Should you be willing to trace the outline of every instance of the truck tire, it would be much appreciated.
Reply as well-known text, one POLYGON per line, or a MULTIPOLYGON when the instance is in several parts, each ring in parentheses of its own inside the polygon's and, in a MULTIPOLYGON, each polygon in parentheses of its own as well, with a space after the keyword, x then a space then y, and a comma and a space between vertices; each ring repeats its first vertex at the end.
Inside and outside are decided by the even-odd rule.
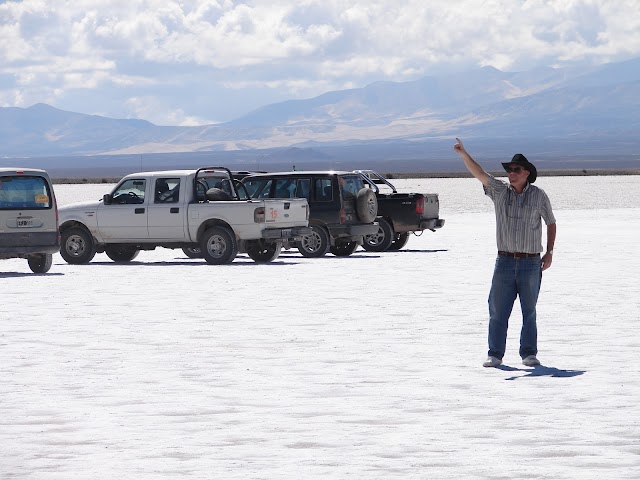
POLYGON ((299 242, 297 242, 299 252, 305 257, 310 258, 315 258, 323 256, 329 251, 330 245, 330 240, 329 235, 326 229, 317 225, 311 225, 312 233, 308 235, 303 236, 299 242))
POLYGON ((261 239, 258 240, 251 240, 246 242, 246 251, 250 258, 259 263, 267 263, 277 259, 280 254, 282 247, 282 242, 272 242, 268 243, 261 239))
POLYGON ((357 215, 361 222, 366 223, 372 223, 376 218, 378 210, 378 204, 376 195, 374 191, 368 188, 363 188, 358 191, 356 201, 357 215))
POLYGON ((333 255, 340 257, 348 256, 355 252, 358 246, 358 242, 352 241, 351 242, 342 240, 337 240, 334 246, 331 246, 330 251, 333 255))
POLYGON ((202 236, 200 243, 200 247, 204 258, 208 264, 217 265, 231 263, 235 258, 238 252, 238 248, 235 236, 228 228, 220 226, 215 226, 206 230, 202 236))
POLYGON ((49 271, 52 265, 52 254, 36 254, 28 257, 28 264, 30 268, 33 273, 45 273, 49 271))
POLYGON ((395 238, 395 234, 392 225, 384 218, 381 217, 377 219, 379 226, 377 233, 365 236, 362 245, 365 250, 375 252, 382 252, 388 250, 395 238))
POLYGON ((129 262, 136 258, 139 254, 139 250, 133 247, 125 246, 112 245, 105 247, 105 253, 109 258, 115 262, 120 263, 124 263, 129 262))
POLYGON ((201 249, 198 247, 184 247, 186 248, 182 248, 183 253, 189 258, 195 259, 197 258, 201 258, 203 257, 201 249))
POLYGON ((395 251, 399 250, 405 246, 408 241, 410 233, 411 232, 403 232, 405 233, 397 234, 396 233, 395 238, 388 250, 391 251, 395 251))
POLYGON ((72 227, 61 233, 61 245, 60 254, 65 261, 70 264, 85 264, 90 262, 94 257, 96 253, 96 247, 91 234, 85 228, 79 227, 72 227))

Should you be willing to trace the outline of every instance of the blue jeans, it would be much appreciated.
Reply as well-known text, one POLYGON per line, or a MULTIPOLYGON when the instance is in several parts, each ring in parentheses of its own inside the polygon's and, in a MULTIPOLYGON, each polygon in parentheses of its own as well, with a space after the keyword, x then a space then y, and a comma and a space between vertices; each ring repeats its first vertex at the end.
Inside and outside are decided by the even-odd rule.
POLYGON ((491 289, 488 302, 490 315, 488 340, 489 346, 488 355, 502 359, 505 353, 509 318, 517 295, 519 297, 523 320, 520 338, 520 346, 519 353, 522 358, 537 354, 536 306, 540 289, 542 274, 540 257, 534 257, 516 258, 499 255, 496 260, 491 289))

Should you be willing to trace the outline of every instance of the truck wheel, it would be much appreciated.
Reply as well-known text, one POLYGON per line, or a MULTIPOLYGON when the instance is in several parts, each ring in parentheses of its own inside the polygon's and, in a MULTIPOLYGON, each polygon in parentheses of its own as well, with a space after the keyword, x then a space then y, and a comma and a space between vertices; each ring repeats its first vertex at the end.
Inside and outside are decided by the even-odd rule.
POLYGON ((358 191, 356 201, 357 215, 361 222, 366 223, 370 223, 374 221, 377 215, 378 209, 378 204, 376 195, 374 191, 368 188, 363 188, 358 191))
POLYGON ((363 248, 368 251, 381 252, 388 250, 392 244, 395 238, 395 234, 391 225, 386 219, 381 217, 377 219, 379 225, 378 232, 364 237, 363 248))
POLYGON ((89 263, 94 257, 96 253, 96 247, 92 236, 85 228, 79 227, 73 227, 61 233, 61 247, 60 254, 67 263, 72 264, 82 264, 89 263))
POLYGON ((202 254, 208 264, 217 265, 231 263, 235 258, 238 252, 238 248, 235 236, 227 227, 216 226, 205 231, 200 242, 202 254))
POLYGON ((202 251, 199 247, 184 247, 186 248, 182 248, 183 253, 189 258, 195 259, 198 258, 203 258, 202 251))
POLYGON ((268 263, 278 258, 282 248, 281 242, 274 242, 268 243, 261 239, 259 240, 255 240, 247 241, 246 246, 247 255, 258 263, 268 263))
POLYGON ((351 242, 342 240, 338 240, 334 246, 331 246, 330 251, 333 255, 341 257, 350 255, 356 251, 358 246, 358 242, 353 241, 351 242))
POLYGON ((115 262, 120 263, 124 263, 129 262, 136 258, 139 254, 139 250, 133 247, 123 246, 112 246, 114 245, 105 247, 105 253, 109 258, 115 262))
POLYGON ((406 233, 397 234, 396 233, 395 238, 388 250, 392 251, 396 251, 399 250, 405 246, 408 241, 410 233, 411 232, 404 232, 406 233))
POLYGON ((33 273, 45 273, 49 271, 52 265, 52 254, 36 254, 28 257, 28 264, 33 273))
POLYGON ((312 233, 308 235, 302 236, 301 240, 298 243, 298 251, 305 257, 312 258, 324 256, 329 251, 330 241, 328 232, 322 227, 315 225, 311 225, 312 233))

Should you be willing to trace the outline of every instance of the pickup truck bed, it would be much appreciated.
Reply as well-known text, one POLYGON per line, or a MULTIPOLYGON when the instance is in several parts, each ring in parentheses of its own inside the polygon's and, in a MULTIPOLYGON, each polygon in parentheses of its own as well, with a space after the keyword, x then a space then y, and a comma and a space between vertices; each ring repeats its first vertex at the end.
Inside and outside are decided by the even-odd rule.
POLYGON ((378 203, 378 216, 376 220, 379 225, 378 233, 366 236, 362 245, 365 250, 378 252, 389 250, 399 250, 405 246, 411 233, 422 232, 426 230, 434 231, 443 227, 446 220, 439 218, 439 196, 435 193, 399 193, 393 184, 376 172, 371 170, 357 170, 365 179, 370 188, 375 190, 378 203), (381 192, 378 185, 385 185, 391 192, 381 192))

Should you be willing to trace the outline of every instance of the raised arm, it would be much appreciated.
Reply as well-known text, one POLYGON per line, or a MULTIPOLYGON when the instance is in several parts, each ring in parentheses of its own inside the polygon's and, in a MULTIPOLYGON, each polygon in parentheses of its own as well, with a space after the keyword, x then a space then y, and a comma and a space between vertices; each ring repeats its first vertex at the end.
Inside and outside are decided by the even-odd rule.
POLYGON ((459 154, 462 158, 467 168, 472 175, 480 181, 484 186, 488 186, 489 176, 484 170, 468 153, 465 149, 460 139, 456 138, 457 143, 454 146, 454 151, 459 154))

